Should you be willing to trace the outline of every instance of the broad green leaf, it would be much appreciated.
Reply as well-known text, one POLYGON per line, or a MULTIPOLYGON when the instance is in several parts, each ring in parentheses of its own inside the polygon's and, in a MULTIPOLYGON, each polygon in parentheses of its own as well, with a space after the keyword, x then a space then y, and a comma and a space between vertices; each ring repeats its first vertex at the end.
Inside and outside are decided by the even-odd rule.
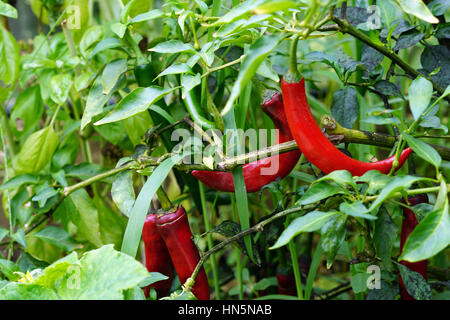
POLYGON ((279 34, 275 34, 271 35, 267 35, 260 38, 251 45, 241 65, 240 71, 231 91, 231 93, 225 106, 221 113, 223 115, 229 112, 232 108, 235 100, 241 93, 243 89, 255 74, 261 64, 264 60, 278 44, 282 38, 279 34))
POLYGON ((11 18, 17 19, 18 15, 16 8, 15 8, 9 4, 2 1, 0 1, 0 15, 11 18))
POLYGON ((32 235, 35 237, 39 238, 52 244, 66 251, 72 251, 76 246, 76 242, 71 239, 68 233, 64 229, 54 226, 49 226, 32 235))
POLYGON ((32 130, 36 130, 43 113, 44 109, 43 101, 42 101, 40 89, 40 85, 35 85, 24 90, 19 94, 13 107, 10 112, 10 124, 15 136, 18 138, 20 138, 28 133, 32 130), (21 127, 20 130, 17 123, 20 119, 21 127))
POLYGON ((351 173, 346 170, 336 170, 325 176, 316 180, 314 183, 317 183, 321 181, 330 180, 334 182, 340 186, 344 188, 348 185, 354 187, 352 188, 357 189, 356 183, 355 183, 351 174, 351 173))
POLYGON ((67 100, 69 93, 71 87, 73 82, 71 74, 56 74, 51 78, 50 83, 50 97, 55 103, 59 105, 63 104, 67 100))
POLYGON ((450 224, 448 198, 447 198, 443 207, 427 214, 424 218, 415 228, 408 237, 405 243, 402 254, 398 259, 411 262, 415 262, 428 259, 447 247, 450 243, 450 224))
POLYGON ((120 39, 114 38, 108 38, 99 42, 94 48, 89 55, 89 58, 91 58, 96 55, 96 54, 109 49, 114 49, 119 48, 123 45, 120 39))
POLYGON ((168 277, 158 272, 150 272, 150 276, 149 276, 143 280, 137 285, 140 287, 145 287, 154 283, 160 281, 168 279, 168 277))
POLYGON ((124 124, 125 130, 129 138, 133 144, 135 146, 141 143, 141 141, 148 129, 153 127, 153 123, 151 118, 148 112, 143 112, 138 114, 137 114, 124 120, 124 124))
POLYGON ((433 15, 429 9, 424 3, 422 0, 395 0, 406 13, 413 15, 419 18, 420 19, 432 24, 439 23, 439 20, 433 15))
POLYGON ((352 129, 355 122, 358 116, 359 112, 359 104, 357 95, 357 91, 352 87, 348 86, 343 89, 339 89, 333 93, 333 98, 332 102, 331 111, 332 115, 336 121, 344 127, 352 129))
POLYGON ((175 90, 176 89, 170 88, 163 88, 155 86, 152 86, 143 88, 139 87, 134 90, 121 100, 115 109, 101 120, 100 120, 93 124, 97 126, 104 124, 119 121, 128 118, 137 114, 145 111, 156 102, 162 98, 166 95, 175 90))
POLYGON ((323 226, 321 230, 322 238, 321 245, 324 252, 326 256, 328 270, 332 265, 336 255, 341 245, 345 239, 346 231, 345 224, 347 219, 347 215, 338 215, 330 218, 323 226))
POLYGON ((100 236, 100 230, 98 216, 98 212, 94 202, 89 196, 85 189, 79 189, 71 194, 68 199, 63 200, 66 201, 71 201, 76 210, 72 210, 70 215, 70 219, 77 228, 79 234, 94 245, 100 247, 102 243, 100 236))
POLYGON ((397 264, 402 279, 406 289, 409 295, 413 297, 417 300, 432 300, 433 296, 430 286, 420 273, 413 271, 409 269, 405 266, 401 264, 397 264))
POLYGON ((80 260, 79 266, 79 270, 65 276, 62 280, 58 288, 58 294, 62 299, 103 300, 114 300, 123 299, 123 290, 129 289, 136 286, 149 275, 144 265, 125 254, 114 250, 113 245, 106 245, 98 249, 90 251, 84 254, 80 260))
POLYGON ((7 278, 12 281, 16 281, 21 277, 14 272, 20 272, 20 269, 17 264, 12 261, 1 258, 0 259, 0 270, 3 275, 7 278))
POLYGON ((124 37, 125 33, 127 30, 127 25, 119 22, 118 22, 111 25, 111 30, 121 39, 124 37))
POLYGON ((162 53, 179 53, 184 52, 197 53, 191 44, 184 43, 178 40, 170 40, 168 41, 162 42, 158 44, 154 47, 148 50, 150 51, 162 53))
POLYGON ((410 146, 416 155, 417 154, 419 157, 435 166, 437 171, 440 165, 442 161, 441 157, 437 151, 433 147, 426 143, 422 141, 407 134, 403 133, 403 136, 408 144, 409 148, 410 146))
POLYGON ((5 182, 4 184, 0 185, 0 191, 13 189, 17 189, 24 184, 37 184, 39 181, 39 177, 35 175, 27 174, 23 174, 14 177, 5 182))
POLYGON ((131 211, 130 216, 125 233, 122 245, 121 251, 135 258, 137 252, 142 233, 142 231, 145 220, 151 201, 157 190, 169 174, 173 166, 186 156, 186 154, 175 155, 165 160, 155 169, 142 188, 137 198, 131 211))
POLYGON ((397 176, 386 185, 381 192, 377 198, 372 204, 368 211, 371 211, 378 207, 383 202, 395 193, 404 190, 408 189, 413 183, 423 180, 428 180, 425 178, 405 175, 407 176, 397 176))
POLYGON ((378 218, 375 224, 375 229, 373 235, 373 241, 377 256, 381 258, 382 263, 386 269, 390 270, 392 265, 391 260, 391 253, 393 245, 395 241, 398 229, 388 212, 384 207, 381 207, 378 214, 378 218))
POLYGON ((296 205, 303 205, 310 204, 335 195, 337 194, 341 194, 345 192, 343 188, 329 183, 324 181, 318 183, 314 183, 305 193, 299 200, 296 205))
POLYGON ((183 74, 181 80, 181 84, 183 88, 182 91, 182 99, 185 99, 187 92, 191 91, 194 87, 198 86, 201 82, 201 77, 199 73, 198 72, 195 76, 188 74, 183 74))
POLYGON ((78 266, 79 262, 76 251, 56 261, 44 269, 41 274, 37 277, 33 283, 39 285, 46 287, 53 290, 57 290, 57 287, 62 277, 65 276, 72 266, 78 266))
POLYGON ((415 120, 417 120, 420 116, 426 109, 430 103, 433 91, 433 87, 430 81, 420 76, 412 82, 408 90, 408 97, 411 111, 415 120))
POLYGON ((360 218, 372 220, 376 220, 378 218, 377 217, 367 213, 367 209, 360 201, 356 201, 351 203, 343 202, 339 205, 339 210, 348 215, 360 218))
POLYGON ((129 22, 131 24, 146 21, 155 19, 160 18, 164 16, 164 12, 159 9, 155 9, 144 13, 140 14, 136 16, 129 22))
POLYGON ((112 185, 111 190, 111 195, 114 202, 122 213, 128 217, 129 217, 132 209, 135 202, 135 196, 132 178, 132 171, 125 171, 117 174, 112 185))
POLYGON ((263 0, 250 0, 248 1, 241 2, 241 3, 234 7, 224 15, 218 20, 211 25, 212 26, 216 26, 226 24, 228 24, 246 15, 247 15, 253 10, 267 1, 263 0))
POLYGON ((384 188, 388 183, 394 179, 393 177, 381 173, 377 170, 370 170, 360 177, 355 177, 355 181, 358 182, 364 182, 368 184, 367 194, 371 195, 376 193, 380 190, 384 188))
POLYGON ((43 169, 50 161, 59 143, 59 137, 55 132, 52 127, 47 127, 34 133, 27 138, 15 160, 15 170, 17 174, 28 173, 36 173, 43 169))
POLYGON ((54 291, 50 289, 36 284, 11 282, 7 284, 7 285, 0 289, 0 300, 56 300, 59 298, 54 291))
POLYGON ((120 250, 127 222, 125 217, 115 210, 114 210, 107 205, 105 201, 102 197, 94 197, 94 201, 98 212, 99 227, 101 239, 103 243, 108 244, 113 244, 116 250, 120 250))
POLYGON ((297 3, 293 1, 285 0, 267 0, 265 1, 264 1, 255 8, 254 11, 257 14, 266 14, 275 12, 279 11, 283 11, 287 9, 293 8, 297 8, 297 3))
POLYGON ((102 84, 101 77, 99 76, 94 83, 89 92, 87 100, 85 109, 81 121, 81 131, 91 122, 93 117, 102 113, 104 105, 111 99, 113 92, 125 85, 125 77, 120 77, 119 81, 116 82, 115 87, 106 94, 104 92, 102 84))
POLYGON ((17 78, 19 74, 20 50, 16 40, 13 35, 0 24, 0 62, 0 78, 2 82, 8 85, 14 82, 17 78))
POLYGON ((115 86, 121 75, 127 71, 127 59, 119 59, 111 62, 107 64, 102 74, 101 81, 102 86, 104 95, 108 95, 112 91, 115 86))
POLYGON ((171 74, 191 73, 193 73, 192 70, 187 64, 183 63, 175 63, 167 68, 158 75, 155 79, 159 78, 159 77, 171 74))
POLYGON ((7 234, 8 236, 9 230, 5 228, 0 228, 0 241, 2 241, 7 234))
POLYGON ((303 232, 310 232, 315 231, 319 229, 332 217, 341 213, 336 211, 323 212, 319 211, 313 211, 303 216, 299 217, 292 221, 286 229, 282 233, 274 245, 269 249, 275 249, 285 245, 292 239, 299 234, 303 232))

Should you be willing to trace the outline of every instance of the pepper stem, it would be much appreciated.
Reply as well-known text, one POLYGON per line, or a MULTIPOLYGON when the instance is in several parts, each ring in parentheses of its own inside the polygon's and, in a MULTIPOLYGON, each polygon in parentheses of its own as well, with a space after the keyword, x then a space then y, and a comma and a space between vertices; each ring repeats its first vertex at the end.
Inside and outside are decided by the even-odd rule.
POLYGON ((289 72, 292 77, 296 77, 296 78, 300 77, 300 74, 297 67, 297 53, 298 41, 300 36, 298 33, 292 41, 290 51, 290 67, 289 72))
POLYGON ((170 200, 165 192, 162 188, 163 187, 159 187, 156 193, 157 193, 158 200, 161 205, 162 209, 166 211, 171 209, 173 206, 170 200))

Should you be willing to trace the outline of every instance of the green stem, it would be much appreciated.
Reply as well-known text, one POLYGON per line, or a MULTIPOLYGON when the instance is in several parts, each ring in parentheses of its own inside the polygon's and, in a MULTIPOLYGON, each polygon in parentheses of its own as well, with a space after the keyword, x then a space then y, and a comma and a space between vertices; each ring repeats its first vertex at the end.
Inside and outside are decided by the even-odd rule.
MULTIPOLYGON (((243 291, 242 265, 241 256, 240 250, 236 247, 235 251, 237 263, 236 269, 239 292, 239 300, 243 300, 244 296, 243 291)), ((231 198, 232 214, 232 218, 235 223, 238 219, 237 217, 236 206, 235 202, 236 202, 234 194, 231 194, 230 196, 231 198)))
MULTIPOLYGON (((7 115, 3 107, 0 107, 1 112, 0 116, 1 126, 5 129, 4 133, 6 142, 12 157, 16 155, 18 151, 17 146, 14 140, 14 135, 11 129, 7 115)), ((6 157, 6 152, 4 156, 6 157)))
MULTIPOLYGON (((202 209, 205 227, 205 231, 207 232, 207 236, 208 250, 212 249, 214 245, 213 238, 211 232, 210 234, 211 228, 210 218, 208 217, 208 213, 204 187, 202 182, 198 181, 200 197, 202 206, 202 209)), ((216 300, 220 300, 220 288, 219 277, 216 259, 215 254, 212 254, 210 258, 211 268, 213 273, 214 287, 215 292, 216 300)))
POLYGON ((289 71, 290 75, 296 78, 300 77, 300 74, 297 67, 297 51, 298 43, 300 35, 296 35, 292 41, 290 51, 290 66, 289 71))

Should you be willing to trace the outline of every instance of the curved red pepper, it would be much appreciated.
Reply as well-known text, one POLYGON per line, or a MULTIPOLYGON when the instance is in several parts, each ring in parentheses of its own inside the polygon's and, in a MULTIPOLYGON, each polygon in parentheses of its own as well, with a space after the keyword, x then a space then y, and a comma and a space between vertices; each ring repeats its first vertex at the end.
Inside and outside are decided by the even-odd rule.
MULTIPOLYGON (((274 181, 278 178, 282 179, 290 173, 295 166, 301 154, 299 150, 295 150, 262 159, 243 165, 243 174, 247 192, 257 192, 264 186, 274 181), (270 168, 275 161, 279 162, 278 170, 272 174, 264 174, 260 171, 264 168, 270 168)), ((275 93, 269 101, 265 101, 261 108, 273 121, 275 128, 279 130, 276 142, 277 144, 293 140, 291 132, 289 128, 283 106, 282 98, 280 93, 275 93)), ((232 172, 210 171, 195 170, 191 173, 207 186, 214 189, 226 192, 234 192, 234 184, 232 172)))
MULTIPOLYGON (((184 208, 180 205, 176 211, 162 215, 158 215, 156 219, 156 225, 159 233, 164 240, 170 255, 171 259, 181 283, 183 285, 191 275, 200 259, 198 251, 192 239, 192 235, 184 208)), ((209 286, 207 276, 202 266, 196 277, 192 292, 198 300, 209 300, 209 286)))
MULTIPOLYGON (((286 115, 293 136, 301 152, 305 155, 306 159, 326 174, 328 174, 336 170, 347 170, 354 176, 360 176, 370 170, 377 170, 384 174, 389 173, 395 159, 395 155, 384 160, 369 163, 356 160, 344 154, 335 147, 325 136, 316 122, 312 114, 306 97, 304 80, 290 82, 282 78, 281 87, 286 115)), ((412 150, 407 147, 401 154, 398 160, 399 164, 396 169, 399 169, 404 163, 412 150)))
MULTIPOLYGON (((418 221, 413 211, 403 206, 403 212, 404 218, 402 222, 401 234, 400 241, 400 254, 402 253, 404 245, 409 235, 414 229, 418 223, 418 221)), ((422 260, 414 263, 406 261, 400 261, 400 263, 406 267, 411 270, 420 273, 427 281, 427 260, 422 260)), ((400 292, 401 300, 415 300, 407 291, 403 281, 399 273, 400 292)), ((408 198, 408 202, 413 206, 420 203, 428 203, 428 198, 426 194, 413 197, 408 198)))
POLYGON ((151 286, 156 290, 158 298, 166 296, 169 294, 174 275, 173 265, 166 245, 159 233, 156 226, 156 214, 151 214, 146 217, 143 229, 143 238, 145 250, 145 266, 149 272, 158 272, 168 277, 168 279, 154 283, 144 289, 145 296, 148 297, 150 288, 151 286))

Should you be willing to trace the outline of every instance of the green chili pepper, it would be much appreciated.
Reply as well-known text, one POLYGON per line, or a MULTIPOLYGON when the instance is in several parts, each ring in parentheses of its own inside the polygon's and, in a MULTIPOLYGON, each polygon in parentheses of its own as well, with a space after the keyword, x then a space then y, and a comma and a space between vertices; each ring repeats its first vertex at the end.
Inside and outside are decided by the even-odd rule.
POLYGON ((140 87, 148 87, 153 84, 153 80, 156 76, 154 69, 151 63, 145 63, 147 64, 142 64, 134 66, 134 74, 137 82, 140 87))
POLYGON ((184 101, 185 106, 189 114, 193 121, 199 125, 204 129, 214 129, 215 127, 215 123, 205 118, 202 111, 198 100, 196 95, 195 90, 192 90, 187 93, 185 98, 184 101))

